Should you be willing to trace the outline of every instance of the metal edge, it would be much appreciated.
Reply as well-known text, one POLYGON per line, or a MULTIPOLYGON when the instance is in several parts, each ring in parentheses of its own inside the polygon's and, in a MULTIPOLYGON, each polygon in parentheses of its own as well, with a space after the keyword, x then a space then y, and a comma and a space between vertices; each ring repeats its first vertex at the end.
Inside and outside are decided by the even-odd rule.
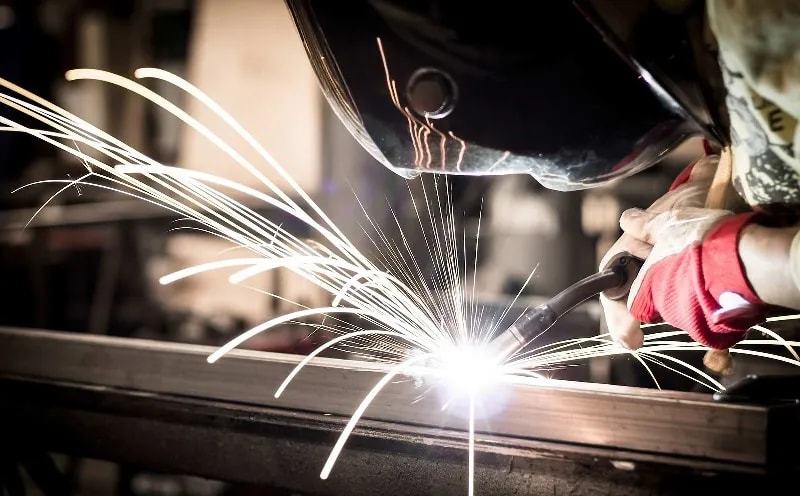
MULTIPOLYGON (((27 451, 36 450, 105 460, 163 473, 178 473, 248 484, 260 484, 316 494, 421 495, 462 494, 466 481, 466 442, 463 433, 366 420, 353 433, 328 480, 320 480, 319 472, 346 418, 122 390, 101 387, 19 379, 0 379, 0 393, 15 400, 0 404, 0 415, 5 421, 0 427, 6 446, 23 445, 27 451)), ((706 462, 532 441, 479 436, 476 442, 475 486, 484 494, 538 494, 543 486, 571 494, 597 494, 597 487, 611 487, 626 494, 664 494, 665 484, 677 489, 668 494, 706 494, 723 486, 739 491, 744 485, 761 488, 769 481, 761 470, 706 462)))
MULTIPOLYGON (((330 359, 313 360, 279 399, 274 398, 274 390, 303 357, 259 352, 237 351, 210 366, 205 359, 215 348, 203 346, 31 330, 0 329, 0 374, 95 385, 344 416, 350 416, 370 388, 385 374, 386 365, 330 359)), ((504 392, 502 410, 487 418, 476 420, 476 431, 483 434, 575 444, 735 463, 762 465, 767 461, 768 406, 714 403, 710 395, 656 391, 634 388, 553 381, 548 383, 512 384, 504 392)), ((417 401, 423 392, 410 377, 399 377, 380 394, 367 411, 364 419, 437 427, 458 431, 466 430, 466 419, 441 412, 442 400, 432 393, 417 401)))

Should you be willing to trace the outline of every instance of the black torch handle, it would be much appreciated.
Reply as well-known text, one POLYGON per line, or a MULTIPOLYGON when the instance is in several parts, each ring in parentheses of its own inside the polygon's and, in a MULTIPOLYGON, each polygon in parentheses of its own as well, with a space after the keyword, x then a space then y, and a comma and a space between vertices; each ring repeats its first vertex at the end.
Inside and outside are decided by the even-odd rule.
POLYGON ((555 296, 546 303, 525 314, 515 324, 517 331, 524 340, 529 342, 551 327, 560 318, 581 303, 594 296, 601 293, 610 299, 617 300, 625 298, 644 261, 626 252, 621 252, 606 264, 604 269, 575 283, 555 296))
POLYGON ((619 300, 626 296, 644 261, 624 251, 615 256, 601 271, 579 281, 561 292, 547 302, 532 309, 524 314, 512 325, 490 342, 491 352, 506 360, 517 353, 555 324, 560 318, 579 304, 595 295, 602 293, 610 299, 619 300))
POLYGON ((626 298, 633 282, 636 278, 644 263, 643 259, 634 256, 627 252, 621 252, 606 264, 604 270, 611 270, 619 274, 622 278, 621 284, 601 291, 602 294, 611 300, 620 300, 626 298))

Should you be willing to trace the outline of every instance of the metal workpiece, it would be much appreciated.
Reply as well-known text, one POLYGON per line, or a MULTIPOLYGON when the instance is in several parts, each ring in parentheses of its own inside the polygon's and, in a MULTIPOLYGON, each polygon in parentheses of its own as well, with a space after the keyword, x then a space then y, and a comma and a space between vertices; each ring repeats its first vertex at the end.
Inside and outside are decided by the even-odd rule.
MULTIPOLYGON (((304 495, 393 496, 434 496, 467 494, 466 439, 463 432, 365 419, 354 432, 329 479, 321 480, 319 472, 346 421, 345 417, 99 387, 16 379, 0 379, 0 394, 14 401, 0 402, 1 433, 6 447, 16 445, 117 462, 141 469, 200 476, 225 481, 265 485, 304 495)), ((636 495, 710 495, 725 490, 738 495, 744 490, 767 491, 785 481, 743 471, 731 473, 709 461, 696 460, 690 465, 671 465, 658 457, 641 454, 635 462, 624 453, 587 446, 569 446, 529 439, 482 435, 476 440, 475 494, 636 495)))
MULTIPOLYGON (((774 452, 772 433, 779 432, 782 440, 796 439, 798 421, 775 426, 775 409, 765 405, 715 403, 710 394, 672 392, 584 383, 533 380, 522 384, 509 384, 506 391, 494 390, 484 406, 492 408, 492 416, 475 419, 478 440, 491 436, 513 446, 525 440, 548 443, 565 449, 580 450, 591 447, 633 460, 658 458, 668 464, 690 466, 704 464, 736 471, 765 471, 769 463, 794 464, 798 457, 794 450, 781 453, 774 452)), ((186 398, 312 413, 324 416, 350 417, 366 394, 390 369, 382 364, 323 358, 312 360, 278 399, 273 396, 278 386, 303 357, 298 356, 236 350, 212 365, 205 360, 216 348, 204 346, 33 330, 0 329, 0 376, 186 398)), ((419 399, 422 392, 412 378, 399 376, 386 387, 367 410, 363 419, 391 424, 400 433, 407 425, 422 426, 462 438, 467 429, 466 416, 454 410, 442 411, 442 398, 433 391, 419 399)), ((793 407, 784 407, 780 419, 797 415, 793 407)))

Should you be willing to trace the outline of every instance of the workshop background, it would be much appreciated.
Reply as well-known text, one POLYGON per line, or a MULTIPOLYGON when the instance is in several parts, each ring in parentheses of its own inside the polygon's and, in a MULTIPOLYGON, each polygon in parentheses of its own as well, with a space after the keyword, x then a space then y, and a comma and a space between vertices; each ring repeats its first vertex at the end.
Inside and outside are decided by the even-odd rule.
MULTIPOLYGON (((181 127, 174 117, 111 85, 94 82, 65 82, 64 72, 75 67, 104 69, 130 76, 137 67, 159 67, 181 75, 211 95, 249 130, 291 173, 356 244, 370 254, 370 244, 362 229, 365 220, 356 195, 377 224, 395 233, 390 207, 399 213, 400 222, 412 227, 415 221, 407 183, 374 161, 352 138, 327 107, 282 0, 0 0, 0 76, 43 96, 163 163, 208 171, 258 188, 258 184, 200 136, 181 127)), ((228 243, 204 234, 172 231, 175 219, 156 207, 85 186, 58 195, 30 226, 24 225, 58 187, 49 184, 12 191, 37 180, 77 178, 85 166, 75 158, 20 133, 0 133, 0 274, 4 297, 0 299, 0 325, 218 345, 250 326, 293 308, 288 303, 245 288, 228 285, 225 272, 205 274, 173 286, 160 286, 157 278, 173 270, 238 252, 225 252, 228 243)), ((647 205, 664 192, 680 170, 702 151, 698 143, 690 143, 655 168, 609 188, 569 193, 547 191, 527 176, 451 178, 458 229, 474 240, 480 211, 483 215, 478 266, 478 299, 490 312, 504 310, 536 264, 539 268, 517 304, 521 309, 553 294, 597 269, 599 258, 619 234, 617 221, 624 208, 647 205)), ((57 465, 71 478, 75 495, 285 495, 271 488, 246 488, 174 474, 157 474, 99 461, 56 458, 57 465)), ((554 373, 554 377, 652 388, 654 384, 634 360, 602 359, 554 373)), ((246 343, 252 349, 306 354, 327 337, 304 326, 288 325, 246 343)), ((270 271, 255 283, 261 288, 307 306, 323 303, 325 295, 284 271, 270 271)), ((592 300, 570 315, 543 339, 551 340, 596 335, 604 331, 598 303, 592 300)), ((171 86, 145 82, 200 119, 206 111, 171 86)), ((693 384, 675 374, 659 376, 663 387, 690 390, 693 384)), ((414 249, 425 250, 421 239, 411 239, 414 249)), ((228 132, 218 130, 224 139, 233 139, 228 132)))

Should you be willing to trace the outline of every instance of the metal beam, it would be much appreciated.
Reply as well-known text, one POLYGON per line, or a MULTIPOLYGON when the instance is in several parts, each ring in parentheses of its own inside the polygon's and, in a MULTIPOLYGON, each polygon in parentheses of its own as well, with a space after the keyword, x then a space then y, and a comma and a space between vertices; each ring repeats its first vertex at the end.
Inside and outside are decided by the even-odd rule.
MULTIPOLYGON (((5 454, 55 452, 110 461, 141 470, 194 475, 217 480, 264 485, 303 494, 356 496, 380 494, 388 496, 466 494, 467 456, 463 434, 430 427, 402 425, 366 420, 356 429, 329 479, 321 480, 318 474, 347 418, 341 417, 91 386, 27 380, 0 379, 0 397, 10 401, 0 402, 0 434, 5 454)), ((666 466, 657 460, 629 462, 612 451, 586 447, 566 452, 556 444, 483 435, 476 446, 475 478, 477 494, 566 494, 573 496, 604 494, 645 495, 657 494, 698 495, 759 491, 768 492, 789 480, 747 473, 721 474, 705 461, 689 466, 666 466)))
MULTIPOLYGON (((764 471, 772 462, 797 463, 797 456, 784 447, 797 439, 798 411, 795 407, 772 408, 760 405, 714 403, 710 395, 659 391, 601 385, 553 381, 510 385, 500 411, 477 422, 478 444, 490 444, 501 438, 508 447, 533 442, 556 445, 565 450, 601 449, 629 459, 662 459, 672 463, 724 465, 727 470, 764 471)), ((387 372, 386 365, 331 359, 317 359, 301 372, 280 399, 273 398, 274 390, 302 357, 261 352, 235 351, 212 366, 204 360, 215 348, 204 346, 31 330, 0 329, 0 376, 29 378, 241 404, 344 417, 350 416, 368 390, 387 372)), ((463 417, 440 411, 442 403, 435 393, 416 401, 423 392, 410 377, 402 377, 388 385, 366 412, 365 419, 401 426, 424 426, 463 441, 466 423, 463 417)))

